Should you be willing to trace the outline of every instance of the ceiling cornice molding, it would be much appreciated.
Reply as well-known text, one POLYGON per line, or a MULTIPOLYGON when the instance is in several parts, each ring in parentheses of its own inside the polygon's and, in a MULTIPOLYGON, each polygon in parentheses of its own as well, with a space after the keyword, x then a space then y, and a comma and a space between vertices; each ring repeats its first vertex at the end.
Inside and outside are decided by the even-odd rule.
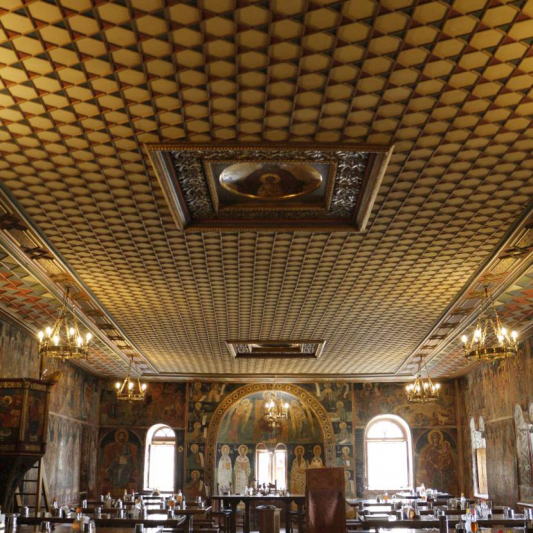
MULTIPOLYGON (((134 345, 125 333, 72 268, 62 257, 1 182, 0 183, 0 206, 9 211, 25 225, 24 233, 34 242, 39 244, 39 248, 46 251, 53 258, 54 264, 59 271, 71 278, 72 282, 89 295, 91 306, 100 312, 105 319, 119 332, 129 346, 126 350, 135 352, 156 375, 157 370, 147 358, 134 345)), ((7 254, 32 276, 58 301, 62 301, 65 289, 51 279, 51 273, 39 263, 39 257, 33 258, 26 253, 9 230, 3 229, 0 232, 0 245, 4 247, 7 254)), ((92 332, 96 339, 118 356, 124 363, 126 368, 130 362, 130 355, 108 338, 95 322, 88 318, 83 309, 74 304, 72 308, 82 325, 92 332)), ((38 329, 27 323, 26 329, 34 333, 38 329)), ((134 370, 142 375, 142 370, 134 363, 134 370)), ((79 362, 85 368, 91 368, 87 364, 79 362)), ((21 319, 17 318, 18 323, 22 323, 21 319)))
MULTIPOLYGON (((491 291, 495 300, 500 296, 533 265, 533 249, 522 256, 517 256, 514 262, 506 269, 499 273, 495 271, 503 260, 509 259, 504 256, 529 234, 533 232, 533 199, 524 210, 522 214, 511 227, 499 244, 472 276, 438 319, 433 327, 416 348, 404 361, 398 368, 398 372, 406 372, 409 366, 413 364, 427 344, 437 340, 441 341, 434 344, 429 352, 423 355, 426 362, 431 368, 430 362, 436 358, 461 336, 462 332, 468 328, 477 318, 477 305, 468 308, 468 314, 462 315, 452 314, 459 309, 467 309, 463 307, 467 301, 473 300, 467 296, 478 284, 489 283, 493 286, 491 291), (492 281, 482 280, 492 275, 492 281), (448 332, 439 334, 440 329, 448 332), (458 317, 460 319, 452 322, 454 317, 458 317), (434 338, 443 335, 442 339, 434 338)), ((469 372, 478 363, 473 363, 460 369, 453 377, 469 372)), ((524 335, 524 326, 518 332, 524 335)), ((529 329, 529 324, 525 329, 529 329)))

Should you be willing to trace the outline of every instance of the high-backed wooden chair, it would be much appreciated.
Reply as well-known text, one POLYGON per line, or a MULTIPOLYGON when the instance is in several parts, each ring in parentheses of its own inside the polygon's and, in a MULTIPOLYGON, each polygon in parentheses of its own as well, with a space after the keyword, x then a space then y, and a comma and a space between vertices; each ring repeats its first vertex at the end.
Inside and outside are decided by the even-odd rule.
POLYGON ((346 533, 346 512, 344 467, 339 468, 324 468, 307 470, 306 513, 307 533, 346 533))

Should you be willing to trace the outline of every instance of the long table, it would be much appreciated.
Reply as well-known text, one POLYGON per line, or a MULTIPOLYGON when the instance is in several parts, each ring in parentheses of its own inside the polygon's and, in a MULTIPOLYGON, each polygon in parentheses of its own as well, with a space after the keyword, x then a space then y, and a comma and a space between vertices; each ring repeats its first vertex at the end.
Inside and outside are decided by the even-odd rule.
MULTIPOLYGON (((423 515, 419 519, 409 520, 401 520, 391 516, 387 518, 379 519, 364 520, 364 518, 359 520, 360 528, 393 529, 401 528, 406 529, 429 528, 439 528, 439 519, 427 515, 423 515)), ((522 517, 510 519, 506 518, 494 517, 490 519, 477 519, 478 527, 506 526, 513 527, 526 527, 526 519, 522 517)), ((450 528, 454 527, 460 520, 456 518, 449 518, 448 523, 450 528)))
POLYGON ((290 517, 290 504, 295 503, 298 509, 298 531, 302 533, 304 523, 303 510, 305 499, 305 495, 288 495, 284 496, 273 494, 275 495, 256 495, 252 496, 244 495, 212 495, 210 499, 221 501, 232 509, 230 524, 231 533, 236 533, 237 529, 236 520, 237 508, 241 501, 245 505, 243 533, 250 533, 250 508, 252 503, 272 503, 281 502, 285 504, 285 514, 286 532, 290 529, 291 520, 290 517))
MULTIPOLYGON (((151 528, 157 526, 162 526, 166 528, 175 528, 183 525, 185 531, 193 531, 193 520, 194 516, 205 514, 209 514, 212 508, 210 505, 204 508, 192 507, 184 509, 177 509, 173 512, 178 518, 170 519, 165 514, 152 514, 146 518, 133 519, 123 518, 90 518, 94 521, 99 533, 102 528, 113 528, 112 531, 116 533, 118 528, 129 528, 128 531, 130 533, 135 524, 142 524, 147 528, 151 528)), ((67 526, 73 524, 74 518, 62 518, 52 517, 48 518, 36 517, 26 517, 18 516, 18 524, 27 525, 38 525, 44 521, 48 521, 52 523, 67 526)))

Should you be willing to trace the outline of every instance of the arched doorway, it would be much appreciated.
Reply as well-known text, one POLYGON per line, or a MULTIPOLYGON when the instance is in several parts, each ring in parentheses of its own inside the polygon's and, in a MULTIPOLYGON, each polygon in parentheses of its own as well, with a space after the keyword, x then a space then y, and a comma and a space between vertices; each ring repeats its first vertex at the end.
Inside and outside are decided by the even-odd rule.
POLYGON ((293 460, 298 457, 298 465, 302 465, 302 456, 306 466, 320 466, 317 457, 321 457, 323 466, 334 464, 334 437, 331 422, 323 406, 308 392, 298 386, 290 384, 256 384, 241 387, 225 398, 214 413, 209 425, 206 452, 206 480, 215 492, 219 483, 226 484, 231 481, 234 492, 240 492, 256 475, 257 449, 265 447, 275 453, 276 444, 284 444, 287 450, 286 471, 286 483, 291 491, 291 483, 297 483, 298 473, 292 473, 293 460), (270 392, 289 404, 288 419, 283 423, 281 433, 274 439, 263 433, 259 422, 270 392))

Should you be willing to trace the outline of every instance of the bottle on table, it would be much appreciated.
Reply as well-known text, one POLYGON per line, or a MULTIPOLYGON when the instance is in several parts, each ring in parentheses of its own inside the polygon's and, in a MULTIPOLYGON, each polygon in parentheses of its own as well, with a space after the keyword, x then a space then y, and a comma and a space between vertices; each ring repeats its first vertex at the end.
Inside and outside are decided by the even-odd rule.
POLYGON ((413 520, 416 519, 416 511, 414 507, 412 506, 410 506, 409 509, 409 520, 413 520))
POLYGON ((462 494, 461 492, 461 496, 459 501, 461 510, 465 510, 466 508, 466 499, 463 492, 462 494))
POLYGON ((76 516, 72 525, 72 527, 73 531, 78 532, 82 531, 83 523, 82 508, 77 506, 76 511, 76 516))

